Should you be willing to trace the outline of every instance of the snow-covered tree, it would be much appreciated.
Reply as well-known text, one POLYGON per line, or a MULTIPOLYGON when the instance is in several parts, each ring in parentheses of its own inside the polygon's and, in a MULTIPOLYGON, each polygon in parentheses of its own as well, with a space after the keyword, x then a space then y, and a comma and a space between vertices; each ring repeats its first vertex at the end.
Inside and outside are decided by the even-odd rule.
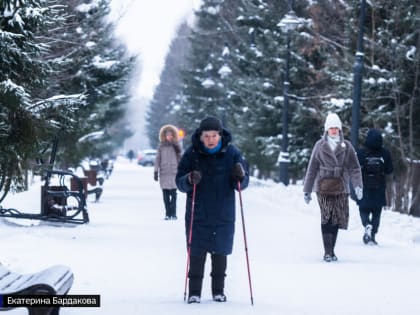
MULTIPOLYGON (((395 210, 406 213, 411 212, 420 217, 420 193, 415 176, 420 156, 420 57, 419 49, 420 45, 420 5, 417 1, 407 0, 396 2, 382 0, 369 3, 366 8, 364 60, 364 67, 365 71, 362 89, 361 119, 362 135, 368 128, 375 127, 384 131, 386 145, 391 149, 394 160, 395 172, 394 171, 395 180, 393 200, 392 204, 395 210)), ((356 14, 358 7, 356 2, 349 1, 356 14)))
MULTIPOLYGON (((39 0, 25 1, 13 1, 5 0, 0 2, 0 127, 0 145, 1 149, 0 160, 0 190, 4 193, 0 198, 0 202, 9 190, 22 190, 25 186, 25 170, 28 166, 28 162, 34 155, 42 139, 43 132, 54 125, 54 121, 50 120, 45 110, 47 106, 53 107, 57 105, 52 98, 40 107, 36 91, 44 87, 50 66, 43 58, 48 47, 41 42, 37 35, 41 31, 53 26, 61 17, 61 12, 55 1, 43 1, 39 0)), ((70 97, 66 100, 78 99, 70 97)), ((79 98, 78 104, 83 103, 79 98)))
POLYGON ((126 107, 130 96, 128 86, 134 66, 135 58, 128 55, 125 45, 119 42, 114 34, 115 25, 108 19, 110 0, 90 1, 75 0, 67 1, 60 1, 66 5, 66 20, 62 28, 50 31, 47 37, 56 39, 50 43, 49 58, 54 61, 54 65, 49 82, 48 91, 60 90, 64 93, 73 94, 79 93, 86 96, 86 106, 80 107, 75 122, 69 126, 64 126, 66 132, 61 141, 61 161, 65 166, 76 165, 85 157, 100 157, 105 154, 110 154, 128 137, 132 134, 125 121, 126 107), (84 141, 77 141, 84 136, 97 131, 102 131, 103 137, 88 138, 84 141))
MULTIPOLYGON (((304 25, 290 34, 289 91, 289 132, 290 174, 293 181, 303 177, 313 144, 323 132, 323 122, 328 111, 336 112, 342 118, 344 137, 349 138, 352 126, 352 114, 354 83, 354 70, 361 4, 358 0, 333 1, 281 0, 274 1, 260 0, 245 1, 227 0, 205 0, 195 16, 197 20, 192 32, 188 68, 183 71, 183 101, 179 107, 178 118, 190 127, 189 133, 206 114, 219 115, 233 132, 236 143, 241 147, 252 167, 260 171, 263 176, 276 177, 277 169, 276 161, 280 150, 282 126, 281 119, 284 105, 283 90, 287 36, 279 27, 279 22, 292 8, 298 17, 305 21, 304 25), (221 76, 220 69, 228 69, 225 76, 221 76)), ((420 154, 419 93, 419 2, 414 0, 394 1, 380 0, 374 2, 366 1, 366 17, 364 23, 364 47, 361 115, 359 140, 363 141, 366 130, 373 127, 383 130, 386 145, 391 148, 394 157, 396 183, 393 187, 393 208, 399 211, 420 213, 420 190, 415 180, 416 164, 420 154)))
POLYGON ((196 13, 196 21, 190 39, 191 47, 187 65, 189 67, 183 70, 183 87, 180 93, 182 103, 177 114, 179 120, 185 127, 187 134, 191 135, 196 127, 199 121, 207 115, 215 115, 222 119, 227 126, 230 127, 231 111, 231 102, 229 99, 230 91, 228 86, 230 71, 235 71, 229 67, 230 57, 230 46, 235 40, 235 34, 234 30, 230 29, 232 21, 231 12, 237 9, 236 2, 227 4, 224 0, 205 0, 201 7, 196 13))
POLYGON ((4 193, 0 197, 0 202, 10 189, 19 191, 25 187, 25 170, 31 167, 30 161, 34 160, 39 150, 44 148, 61 129, 61 164, 65 166, 77 165, 83 157, 100 156, 105 153, 109 153, 131 134, 124 126, 125 105, 129 96, 126 88, 129 80, 134 58, 127 55, 125 47, 117 43, 113 34, 113 26, 105 19, 109 10, 109 1, 91 1, 37 0, 19 1, 5 0, 0 2, 0 143, 2 153, 0 157, 0 190, 4 193), (104 137, 95 143, 87 142, 77 145, 77 140, 91 131, 103 131, 104 137))
POLYGON ((152 99, 149 105, 149 109, 147 113, 147 133, 151 147, 157 147, 159 139, 158 134, 161 127, 165 124, 172 124, 181 128, 185 128, 184 122, 177 120, 176 113, 181 107, 183 102, 182 85, 183 85, 181 71, 189 66, 186 65, 189 51, 189 43, 188 38, 191 30, 187 23, 182 23, 178 29, 175 37, 171 44, 165 61, 165 65, 160 77, 160 82, 155 91, 152 99))

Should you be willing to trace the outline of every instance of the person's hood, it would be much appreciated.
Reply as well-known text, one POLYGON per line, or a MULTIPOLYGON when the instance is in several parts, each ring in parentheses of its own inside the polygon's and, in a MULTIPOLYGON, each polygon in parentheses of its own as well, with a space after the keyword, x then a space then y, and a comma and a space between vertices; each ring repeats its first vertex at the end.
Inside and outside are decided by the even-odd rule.
POLYGON ((166 141, 165 134, 168 131, 172 132, 173 136, 173 142, 178 142, 178 129, 174 126, 169 124, 167 125, 162 126, 159 132, 159 138, 160 142, 164 142, 166 141))
POLYGON ((370 149, 374 150, 378 150, 382 148, 383 143, 383 139, 382 135, 380 131, 376 129, 370 129, 367 134, 367 136, 365 142, 365 146, 370 149))

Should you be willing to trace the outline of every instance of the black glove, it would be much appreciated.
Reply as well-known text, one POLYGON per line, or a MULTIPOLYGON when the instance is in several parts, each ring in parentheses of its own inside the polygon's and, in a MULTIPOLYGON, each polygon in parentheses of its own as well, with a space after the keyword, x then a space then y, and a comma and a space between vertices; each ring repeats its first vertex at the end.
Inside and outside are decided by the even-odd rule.
POLYGON ((233 168, 233 170, 232 175, 235 182, 239 181, 240 182, 242 181, 245 176, 245 172, 243 167, 241 163, 236 163, 233 168))
POLYGON ((188 179, 191 185, 197 185, 201 180, 202 176, 200 172, 198 171, 193 171, 188 174, 188 179))
POLYGON ((158 181, 158 173, 156 170, 154 173, 154 180, 157 181, 158 181))

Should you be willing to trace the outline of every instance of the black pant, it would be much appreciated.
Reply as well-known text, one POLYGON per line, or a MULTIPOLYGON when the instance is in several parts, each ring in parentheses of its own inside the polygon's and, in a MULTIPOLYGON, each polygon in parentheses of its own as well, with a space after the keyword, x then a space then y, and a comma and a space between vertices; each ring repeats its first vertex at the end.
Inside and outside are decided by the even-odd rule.
POLYGON ((381 212, 382 211, 382 207, 378 208, 359 208, 360 217, 361 217, 362 224, 365 228, 368 224, 372 225, 372 233, 373 235, 377 233, 379 228, 381 212))
MULTIPOLYGON (((189 281, 189 296, 195 295, 196 296, 201 296, 202 282, 204 274, 204 270, 206 258, 206 254, 198 256, 190 256, 189 281)), ((212 269, 210 274, 212 278, 211 287, 212 285, 212 295, 220 294, 224 294, 224 281, 226 274, 225 274, 227 266, 227 256, 215 254, 211 254, 212 265, 212 269)))
POLYGON ((162 189, 163 193, 163 198, 165 206, 166 217, 175 217, 176 215, 176 206, 177 190, 175 189, 162 189))

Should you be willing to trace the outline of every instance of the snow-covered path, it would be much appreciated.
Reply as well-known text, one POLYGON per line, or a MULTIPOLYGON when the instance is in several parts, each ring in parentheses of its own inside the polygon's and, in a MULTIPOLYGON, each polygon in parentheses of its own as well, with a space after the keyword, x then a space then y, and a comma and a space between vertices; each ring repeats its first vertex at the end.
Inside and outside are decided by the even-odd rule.
MULTIPOLYGON (((187 305, 183 299, 186 260, 183 217, 185 204, 185 194, 178 193, 178 221, 163 221, 164 210, 159 185, 153 181, 153 169, 128 163, 125 159, 118 159, 111 177, 104 185, 104 193, 99 203, 88 202, 91 223, 72 227, 58 227, 45 224, 23 227, 0 219, 0 244, 2 251, 0 262, 17 272, 34 272, 53 264, 68 264, 76 276, 70 294, 101 294, 101 308, 63 308, 61 314, 147 315, 158 314, 231 314, 345 315, 356 314, 383 315, 420 315, 418 293, 420 282, 420 220, 387 211, 384 213, 377 247, 364 246, 361 241, 362 232, 356 206, 351 202, 350 230, 339 232, 336 250, 339 261, 335 263, 323 263, 318 205, 314 201, 308 206, 303 201, 300 185, 285 187, 279 184, 263 183, 253 180, 250 187, 242 192, 255 306, 250 306, 250 299, 240 213, 238 206, 234 253, 229 257, 226 284, 227 303, 216 303, 211 301, 208 263, 206 269, 201 304, 187 305)), ((22 210, 39 208, 39 187, 29 192, 6 197, 3 207, 14 207, 22 210)), ((9 314, 26 314, 25 309, 10 311, 9 314)))

